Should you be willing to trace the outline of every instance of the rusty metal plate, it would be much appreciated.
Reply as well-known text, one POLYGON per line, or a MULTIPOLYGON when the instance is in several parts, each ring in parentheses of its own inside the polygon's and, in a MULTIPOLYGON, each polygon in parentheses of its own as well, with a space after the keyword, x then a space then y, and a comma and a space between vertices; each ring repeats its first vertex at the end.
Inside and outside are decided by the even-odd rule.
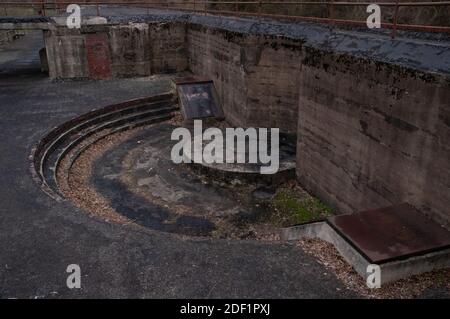
POLYGON ((177 87, 177 91, 179 96, 183 116, 187 119, 197 119, 211 117, 220 118, 220 119, 224 117, 223 111, 216 92, 213 81, 202 78, 191 77, 179 79, 174 81, 177 87))
POLYGON ((98 33, 94 34, 86 34, 86 41, 87 57, 90 77, 94 79, 106 79, 111 77, 111 70, 110 53, 107 36, 105 33, 98 33))
POLYGON ((381 264, 389 261, 393 261, 436 251, 443 249, 450 248, 450 232, 408 204, 402 204, 375 210, 370 210, 347 215, 333 216, 326 221, 345 239, 356 249, 372 263, 381 264))

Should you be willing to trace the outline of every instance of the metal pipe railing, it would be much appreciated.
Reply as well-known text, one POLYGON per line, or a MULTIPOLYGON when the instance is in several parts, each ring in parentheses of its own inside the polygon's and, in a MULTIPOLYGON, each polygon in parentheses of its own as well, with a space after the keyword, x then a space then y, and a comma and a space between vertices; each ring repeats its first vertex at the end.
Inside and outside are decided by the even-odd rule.
POLYGON ((399 0, 396 0, 396 4, 394 13, 393 24, 392 32, 391 36, 394 40, 396 34, 398 18, 399 4, 399 0))
MULTIPOLYGON (((418 25, 398 24, 399 7, 433 7, 450 6, 450 1, 439 1, 401 2, 397 0, 389 2, 360 2, 338 1, 331 0, 327 1, 217 1, 199 0, 177 1, 151 1, 147 0, 135 1, 114 0, 110 1, 83 0, 83 5, 88 5, 95 6, 97 15, 100 15, 100 5, 135 6, 142 6, 147 8, 168 9, 191 11, 201 13, 205 15, 210 14, 248 16, 293 20, 299 20, 331 24, 356 25, 365 25, 365 21, 346 19, 339 19, 335 18, 335 8, 339 7, 348 6, 352 7, 359 6, 367 6, 371 4, 376 4, 382 7, 390 7, 394 9, 393 23, 381 23, 381 27, 392 29, 392 37, 394 38, 398 29, 433 32, 443 32, 450 33, 450 27, 444 26, 418 25), (264 13, 262 9, 264 5, 278 5, 280 8, 284 6, 297 6, 301 5, 310 6, 321 6, 326 5, 329 13, 328 18, 320 17, 264 13), (239 11, 239 5, 250 5, 255 6, 256 12, 239 11), (234 10, 214 9, 210 9, 211 5, 233 5, 234 10)), ((6 7, 11 6, 25 7, 29 6, 41 8, 41 14, 46 16, 46 5, 50 4, 55 5, 55 11, 75 2, 74 0, 60 0, 49 2, 45 0, 39 0, 26 2, 20 1, 0 1, 0 6, 5 7, 5 14, 7 14, 6 7)))
MULTIPOLYGON (((149 0, 139 1, 88 1, 90 0, 81 2, 87 5, 137 5, 157 5, 164 6, 164 8, 170 8, 170 6, 202 4, 204 5, 219 4, 233 4, 237 5, 242 4, 265 5, 275 4, 280 5, 329 5, 330 1, 289 1, 284 2, 280 1, 208 1, 198 0, 184 1, 162 2, 157 2, 149 0)), ((358 2, 338 1, 334 1, 332 5, 341 6, 367 6, 371 4, 376 4, 380 6, 404 7, 429 6, 450 6, 450 1, 444 1, 408 2, 396 2, 398 1, 391 2, 358 2)), ((73 0, 59 0, 55 2, 47 2, 44 0, 38 1, 0 1, 0 5, 17 6, 26 6, 35 5, 50 4, 67 5, 78 2, 73 0)))

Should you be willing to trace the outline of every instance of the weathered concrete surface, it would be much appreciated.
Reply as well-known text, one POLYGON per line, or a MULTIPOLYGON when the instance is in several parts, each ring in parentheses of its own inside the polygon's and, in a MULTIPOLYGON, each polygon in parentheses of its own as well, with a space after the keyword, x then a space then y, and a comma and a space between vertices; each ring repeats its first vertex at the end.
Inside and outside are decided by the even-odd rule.
POLYGON ((111 70, 110 74, 104 77, 126 77, 147 76, 152 74, 171 73, 187 70, 188 66, 185 37, 185 25, 180 24, 144 23, 133 23, 129 24, 105 26, 101 25, 92 25, 84 26, 80 29, 68 29, 64 27, 57 27, 51 30, 45 31, 45 36, 49 59, 50 77, 55 78, 98 78, 89 62, 92 55, 98 58, 99 54, 105 58, 98 62, 111 70), (90 41, 95 34, 98 39, 93 47, 104 46, 103 53, 95 52, 90 53, 86 46, 86 41, 90 41), (101 44, 98 41, 102 35, 104 39, 101 44))
POLYGON ((151 23, 149 26, 149 31, 150 35, 149 44, 151 52, 151 73, 154 74, 180 72, 188 69, 187 43, 186 42, 186 25, 181 23, 151 23))
POLYGON ((298 127, 297 172, 300 181, 312 191, 343 212, 351 212, 406 202, 410 203, 443 223, 450 223, 450 167, 449 163, 450 153, 447 141, 450 135, 450 82, 448 78, 433 74, 414 71, 382 63, 332 54, 322 54, 316 51, 306 52, 301 72, 298 127))
MULTIPOLYGON (((399 32, 397 40, 391 40, 386 31, 377 31, 333 29, 319 25, 303 23, 291 23, 263 20, 209 16, 173 11, 152 10, 146 15, 135 15, 139 11, 105 8, 101 11, 106 15, 107 25, 102 27, 86 24, 80 31, 81 38, 92 32, 108 32, 108 44, 111 48, 112 76, 133 76, 182 71, 187 69, 214 79, 224 106, 227 118, 236 125, 279 127, 285 132, 297 133, 298 102, 301 70, 304 59, 309 59, 306 49, 323 54, 333 51, 336 56, 343 54, 428 72, 436 72, 448 75, 450 71, 450 41, 447 35, 427 35, 427 41, 422 40, 423 35, 410 32, 399 32)), ((82 49, 72 53, 81 56, 68 59, 77 61, 85 59, 82 49)), ((67 72, 51 72, 52 76, 67 77, 67 72)), ((66 29, 59 28, 58 32, 63 33, 66 29)), ((66 32, 67 38, 72 32, 66 32)), ((81 76, 77 72, 74 77, 81 76)))
MULTIPOLYGON (((42 33, 42 31, 30 31, 23 37, 19 38, 15 41, 0 46, 0 76, 7 76, 11 74, 16 74, 17 76, 20 74, 33 74, 40 73, 40 61, 39 50, 44 47, 44 43, 42 33)), ((0 84, 1 85, 7 85, 6 82, 0 84)))
POLYGON ((117 77, 142 76, 151 75, 151 48, 149 44, 149 28, 148 24, 131 24, 133 25, 113 26, 107 31, 108 37, 106 45, 110 45, 111 59, 111 66, 113 75, 117 77))
POLYGON ((240 56, 241 48, 239 44, 233 41, 229 41, 223 37, 216 37, 206 30, 198 29, 190 29, 187 34, 190 70, 196 74, 208 76, 213 80, 223 107, 225 116, 230 122, 243 126, 248 115, 246 110, 247 92, 245 74, 241 68, 241 61, 240 56))
POLYGON ((224 31, 192 26, 188 30, 188 44, 190 68, 194 73, 208 76, 213 79, 224 107, 225 116, 234 124, 243 126, 278 127, 289 134, 297 131, 298 78, 300 67, 300 50, 296 51, 286 46, 294 44, 282 39, 267 39, 263 37, 229 33, 224 31))
POLYGON ((10 17, 0 16, 0 30, 46 30, 52 27, 54 23, 50 17, 33 16, 27 17, 10 17))
MULTIPOLYGON (((418 65, 405 67, 403 63, 382 62, 360 56, 364 50, 360 43, 365 43, 368 56, 374 52, 369 39, 382 46, 390 46, 369 34, 364 42, 360 36, 351 34, 341 38, 341 44, 335 37, 334 45, 347 50, 347 54, 308 47, 309 37, 304 43, 288 39, 266 36, 249 36, 245 34, 191 26, 188 30, 188 42, 191 70, 195 73, 213 77, 223 102, 226 117, 236 125, 277 127, 288 132, 298 132, 297 174, 301 182, 311 191, 342 212, 351 212, 405 202, 409 202, 442 223, 450 225, 450 183, 449 150, 445 142, 449 136, 450 88, 449 69, 432 72, 415 70, 418 65)), ((423 53, 421 47, 411 47, 411 52, 405 53, 407 43, 400 40, 394 44, 402 49, 387 50, 384 58, 395 59, 403 57, 406 61, 423 53)), ((431 45, 441 46, 442 54, 431 58, 431 50, 427 55, 435 65, 443 63, 449 47, 447 43, 431 45)))
POLYGON ((264 229, 266 234, 276 234, 277 228, 270 223, 273 211, 265 202, 253 197, 251 193, 265 183, 255 178, 252 182, 238 178, 234 180, 235 185, 227 184, 225 180, 218 180, 214 174, 201 175, 191 169, 191 165, 174 164, 170 157, 172 147, 176 142, 169 137, 176 126, 163 122, 136 132, 119 143, 106 148, 104 153, 93 164, 89 186, 95 188, 96 193, 107 199, 110 208, 133 223, 154 230, 192 236, 203 236, 217 238, 243 239, 258 238, 264 229))
POLYGON ((106 79, 110 78, 112 73, 111 58, 111 51, 108 39, 107 34, 103 32, 93 33, 86 34, 84 38, 86 47, 87 63, 88 65, 89 77, 95 79, 106 79))
MULTIPOLYGON (((348 212, 408 202, 443 223, 450 224, 449 148, 445 142, 449 138, 450 40, 449 35, 400 32, 394 41, 386 31, 332 29, 321 25, 199 15, 173 11, 152 10, 149 15, 136 15, 136 10, 127 14, 117 9, 119 14, 106 16, 108 23, 124 25, 106 26, 86 26, 79 31, 58 30, 46 31, 46 40, 50 66, 50 76, 55 77, 90 77, 85 48, 85 36, 91 32, 108 32, 114 76, 127 76, 188 70, 213 79, 223 104, 225 115, 232 124, 243 126, 279 127, 281 131, 298 134, 297 174, 300 181, 311 191, 342 212, 348 212), (57 56, 64 56, 66 63, 57 56)), ((114 8, 104 14, 115 13, 114 8)))
POLYGON ((28 156, 31 149, 43 135, 53 127, 95 108, 168 90, 171 80, 159 81, 148 78, 101 81, 52 82, 40 74, 39 63, 34 64, 34 56, 41 47, 41 39, 38 33, 36 40, 28 42, 27 37, 14 42, 23 56, 31 55, 33 63, 26 69, 13 63, 19 52, 0 51, 0 154, 0 173, 2 177, 0 194, 0 297, 49 298, 110 297, 151 298, 175 297, 182 298, 207 297, 211 298, 230 297, 326 298, 353 297, 357 296, 348 291, 320 264, 297 247, 286 244, 245 241, 189 239, 154 231, 145 232, 130 226, 112 224, 87 215, 66 202, 59 203, 44 194, 30 177, 28 156), (81 265, 82 289, 67 289, 67 266, 74 263, 81 265))
MULTIPOLYGON (((324 25, 301 22, 293 23, 276 21, 268 19, 226 17, 197 14, 179 11, 149 9, 144 15, 142 8, 123 8, 102 6, 101 14, 106 18, 109 24, 148 23, 180 22, 192 25, 198 25, 212 29, 217 29, 244 34, 286 38, 303 42, 308 47, 369 58, 383 62, 387 62, 422 70, 440 72, 448 74, 450 69, 449 49, 450 34, 435 34, 405 31, 398 31, 396 40, 391 40, 389 30, 373 30, 369 31, 365 28, 354 28, 350 30, 334 28, 324 25)), ((10 17, 0 17, 0 27, 9 23, 8 27, 42 22, 55 25, 55 20, 47 17, 26 17, 22 18, 10 17)), ((95 16, 95 7, 83 7, 83 17, 95 16)))
POLYGON ((46 49, 45 47, 39 50, 40 64, 41 68, 41 72, 48 73, 49 71, 47 55, 46 49))
POLYGON ((382 62, 387 62, 421 70, 438 72, 449 74, 450 64, 448 57, 450 56, 450 35, 437 33, 425 33, 405 31, 398 31, 396 40, 390 39, 390 30, 370 30, 354 27, 350 29, 331 28, 327 25, 315 24, 300 22, 282 22, 269 19, 227 17, 196 14, 185 12, 165 10, 150 10, 148 14, 139 14, 138 10, 122 8, 103 8, 102 13, 111 24, 124 23, 131 23, 180 22, 191 26, 195 25, 210 29, 226 31, 239 34, 291 39, 302 43, 307 47, 373 59, 382 62))
POLYGON ((16 31, 14 30, 0 30, 0 45, 13 41, 16 34, 16 31))
POLYGON ((49 74, 51 78, 89 78, 89 70, 87 57, 86 42, 85 37, 81 35, 79 30, 59 29, 57 30, 50 30, 44 31, 44 36, 49 66, 49 74))

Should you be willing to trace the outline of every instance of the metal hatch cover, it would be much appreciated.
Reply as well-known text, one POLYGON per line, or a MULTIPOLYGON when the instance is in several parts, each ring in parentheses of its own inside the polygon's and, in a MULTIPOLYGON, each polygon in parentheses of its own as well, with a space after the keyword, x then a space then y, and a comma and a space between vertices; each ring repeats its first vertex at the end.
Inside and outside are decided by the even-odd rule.
POLYGON ((179 98, 182 112, 185 119, 198 119, 210 117, 214 117, 222 120, 224 117, 223 111, 216 91, 212 80, 198 77, 186 77, 184 78, 179 78, 174 80, 179 98))
POLYGON ((358 213, 334 216, 327 220, 328 224, 332 227, 356 249, 367 258, 370 262, 379 264, 391 261, 403 259, 445 249, 450 247, 450 232, 407 203, 380 209, 363 211, 358 213))

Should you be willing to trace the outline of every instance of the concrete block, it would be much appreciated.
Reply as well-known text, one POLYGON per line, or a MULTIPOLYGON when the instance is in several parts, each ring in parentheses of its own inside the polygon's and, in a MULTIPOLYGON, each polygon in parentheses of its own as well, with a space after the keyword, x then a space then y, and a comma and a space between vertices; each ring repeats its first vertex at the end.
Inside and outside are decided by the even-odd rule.
MULTIPOLYGON (((367 266, 372 264, 364 257, 333 229, 326 221, 299 225, 282 229, 280 235, 282 240, 292 241, 304 238, 318 238, 327 242, 333 245, 346 262, 350 264, 360 276, 367 279, 367 266)), ((443 250, 401 260, 384 263, 379 265, 381 270, 381 283, 383 284, 422 273, 450 267, 450 249, 443 250)))

